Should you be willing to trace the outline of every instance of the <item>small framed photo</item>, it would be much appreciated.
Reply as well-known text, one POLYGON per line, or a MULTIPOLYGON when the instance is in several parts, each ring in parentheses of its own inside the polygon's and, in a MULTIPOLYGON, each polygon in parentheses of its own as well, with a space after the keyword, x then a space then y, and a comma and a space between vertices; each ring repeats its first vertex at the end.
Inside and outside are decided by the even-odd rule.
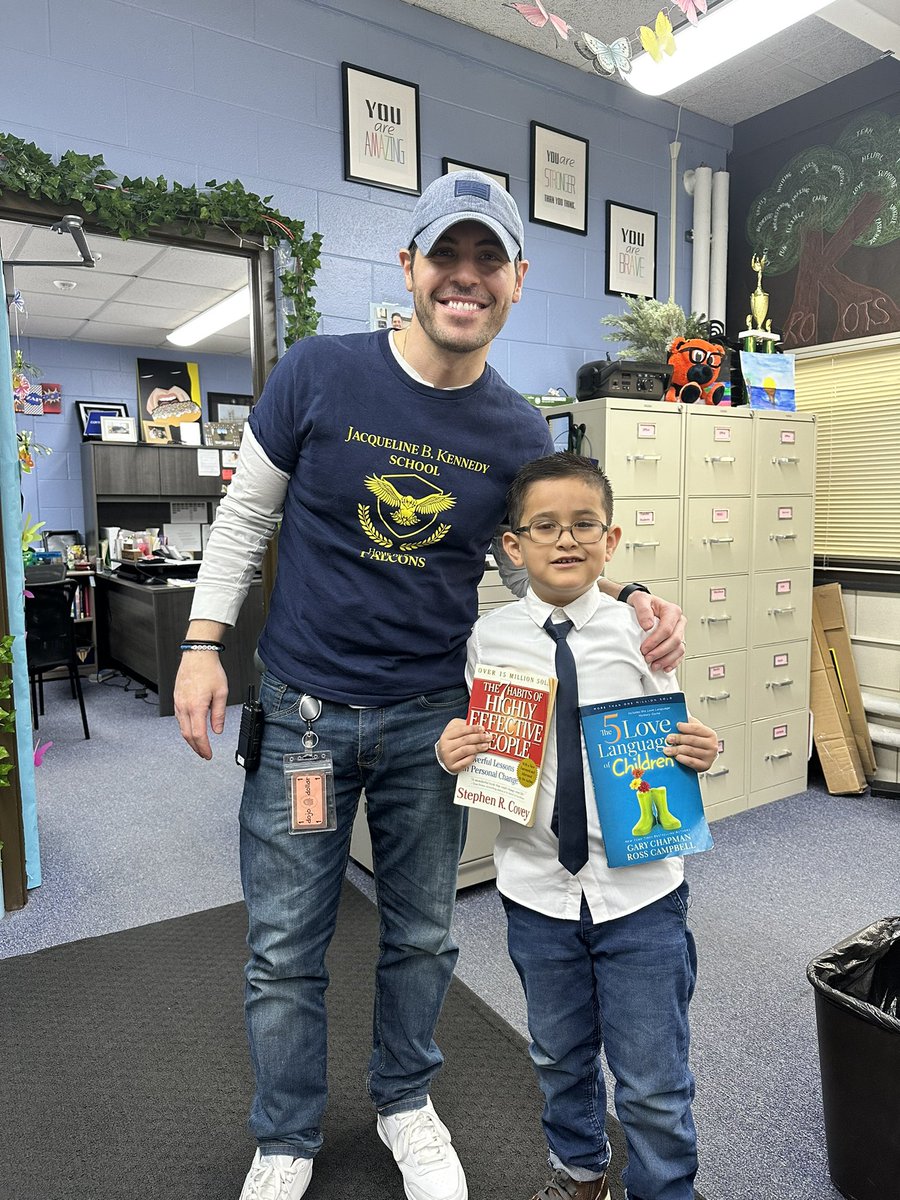
POLYGON ((157 422, 150 420, 142 420, 141 424, 143 440, 148 443, 163 444, 170 444, 172 441, 172 426, 164 422, 157 422))
POLYGON ((564 229, 587 236, 587 212, 589 149, 589 140, 531 121, 530 220, 536 223, 564 229))
POLYGON ((204 426, 204 439, 206 447, 229 448, 239 449, 245 422, 241 421, 222 421, 220 422, 206 422, 204 426))
POLYGON ((244 420, 248 418, 254 402, 253 395, 212 392, 207 392, 208 413, 210 422, 244 420))
POLYGON ((656 290, 657 213, 608 200, 606 206, 606 293, 610 295, 654 298, 656 290))
POLYGON ((137 439, 136 421, 135 417, 123 417, 102 415, 100 418, 101 438, 103 442, 135 443, 137 439))
POLYGON ((469 163, 445 157, 442 160, 442 170, 444 174, 467 170, 476 170, 486 175, 509 192, 509 175, 469 163))
POLYGON ((127 405, 123 402, 76 401, 83 440, 100 440, 102 431, 100 421, 103 416, 124 418, 128 416, 127 405))
POLYGON ((419 85, 342 62, 344 180, 416 195, 421 193, 419 85))
POLYGON ((369 327, 371 331, 375 331, 388 328, 397 331, 401 331, 407 328, 411 321, 413 313, 412 307, 405 304, 398 304, 387 301, 369 304, 369 327))

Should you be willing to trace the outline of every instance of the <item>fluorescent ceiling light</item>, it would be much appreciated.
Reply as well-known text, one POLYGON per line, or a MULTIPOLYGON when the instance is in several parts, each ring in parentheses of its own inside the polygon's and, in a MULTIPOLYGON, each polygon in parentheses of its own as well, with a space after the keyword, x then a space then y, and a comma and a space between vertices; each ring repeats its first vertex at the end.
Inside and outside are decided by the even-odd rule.
POLYGON ((250 290, 248 285, 183 324, 167 335, 167 340, 178 346, 191 346, 250 314, 250 290))
POLYGON ((660 96, 753 47, 826 6, 831 0, 731 0, 718 6, 701 18, 696 26, 682 25, 676 32, 676 53, 656 64, 647 52, 633 59, 632 70, 625 78, 638 90, 651 96, 660 96))

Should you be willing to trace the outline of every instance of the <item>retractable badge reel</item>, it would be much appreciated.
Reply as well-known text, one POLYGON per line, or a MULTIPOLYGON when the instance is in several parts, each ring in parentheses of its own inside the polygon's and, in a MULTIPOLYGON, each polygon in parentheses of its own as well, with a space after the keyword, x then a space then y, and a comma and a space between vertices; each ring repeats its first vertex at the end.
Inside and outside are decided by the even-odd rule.
POLYGON ((319 739, 312 726, 322 713, 322 700, 305 693, 300 700, 299 715, 306 723, 306 729, 302 736, 303 753, 284 754, 283 763, 291 835, 336 830, 336 815, 334 797, 333 762, 331 752, 316 750, 319 739))

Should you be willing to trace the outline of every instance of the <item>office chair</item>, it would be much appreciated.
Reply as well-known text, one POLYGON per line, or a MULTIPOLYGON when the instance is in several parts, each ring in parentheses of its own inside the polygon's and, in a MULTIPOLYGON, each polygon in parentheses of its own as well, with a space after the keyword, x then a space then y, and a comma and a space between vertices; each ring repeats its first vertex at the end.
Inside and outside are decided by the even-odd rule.
POLYGON ((29 590, 33 593, 25 598, 26 634, 26 647, 31 693, 32 718, 35 731, 39 729, 38 714, 44 715, 43 674, 56 668, 67 668, 73 697, 78 699, 81 713, 85 739, 90 739, 77 658, 74 621, 71 614, 73 601, 78 584, 73 578, 58 583, 34 584, 29 590))

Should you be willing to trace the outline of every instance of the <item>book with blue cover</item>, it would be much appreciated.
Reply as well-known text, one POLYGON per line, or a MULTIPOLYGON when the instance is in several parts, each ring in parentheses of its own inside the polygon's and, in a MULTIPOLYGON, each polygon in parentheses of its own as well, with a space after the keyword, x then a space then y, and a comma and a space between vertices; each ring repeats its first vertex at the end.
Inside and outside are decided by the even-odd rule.
POLYGON ((667 735, 677 731, 677 723, 688 719, 684 694, 679 692, 653 696, 643 696, 582 706, 580 713, 608 866, 625 867, 669 857, 695 853, 711 848, 713 843, 704 812, 697 772, 663 754, 667 735))

